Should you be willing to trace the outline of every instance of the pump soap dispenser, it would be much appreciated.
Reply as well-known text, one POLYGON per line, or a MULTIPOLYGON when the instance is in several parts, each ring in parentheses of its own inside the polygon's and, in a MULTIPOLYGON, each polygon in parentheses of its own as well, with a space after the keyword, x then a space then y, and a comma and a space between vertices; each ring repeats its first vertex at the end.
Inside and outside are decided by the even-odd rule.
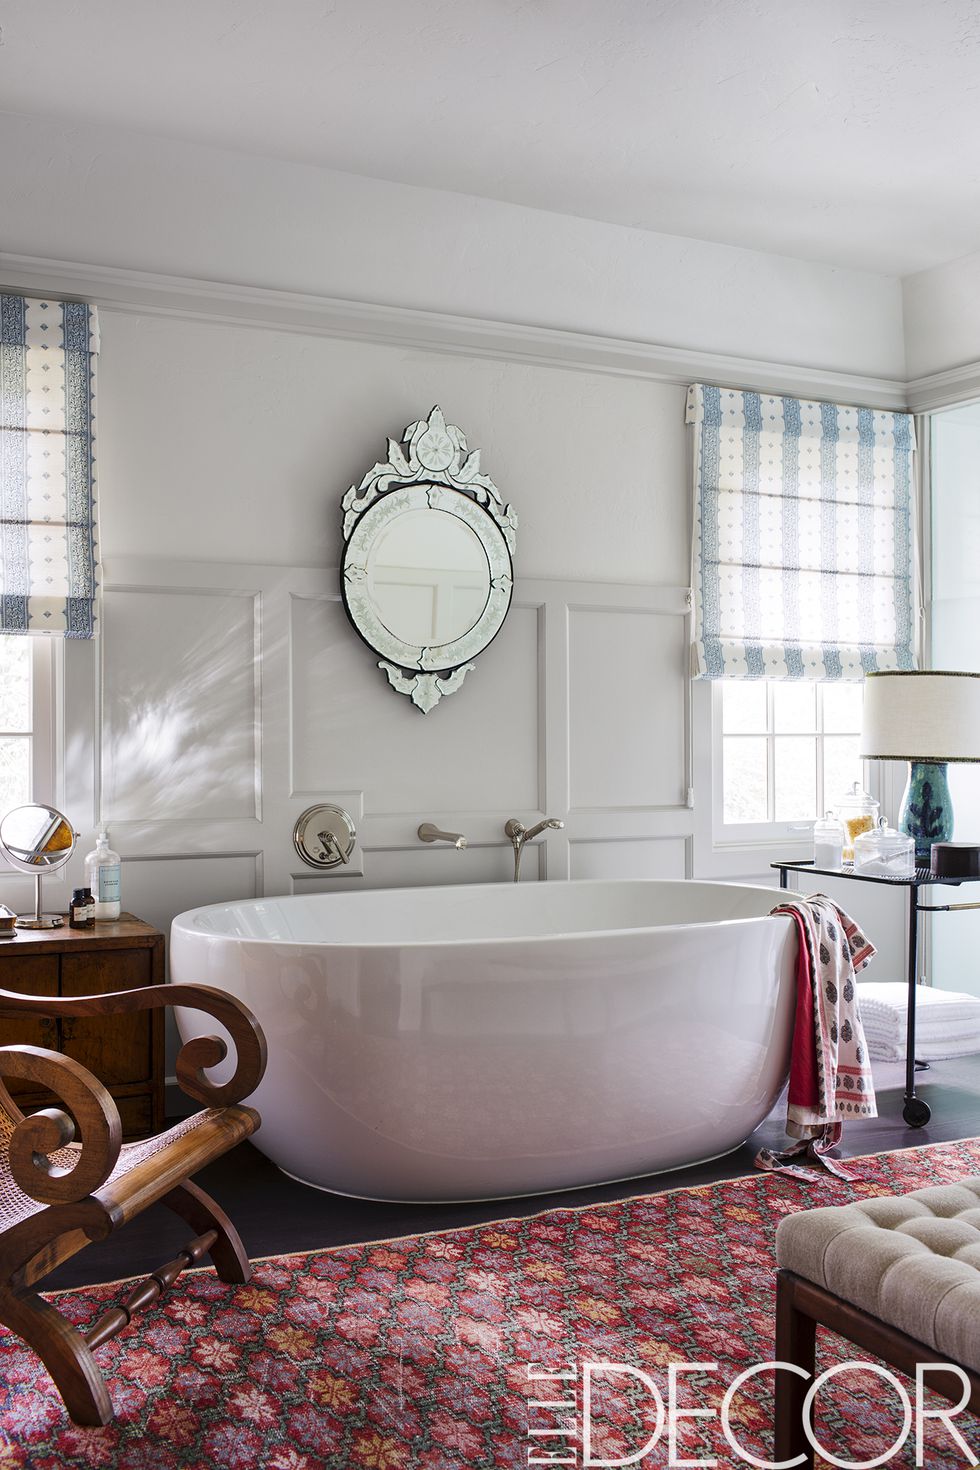
POLYGON ((108 847, 108 832, 104 827, 98 835, 96 848, 85 857, 85 874, 87 886, 91 889, 95 899, 94 908, 96 921, 118 919, 121 912, 121 860, 118 854, 108 847))

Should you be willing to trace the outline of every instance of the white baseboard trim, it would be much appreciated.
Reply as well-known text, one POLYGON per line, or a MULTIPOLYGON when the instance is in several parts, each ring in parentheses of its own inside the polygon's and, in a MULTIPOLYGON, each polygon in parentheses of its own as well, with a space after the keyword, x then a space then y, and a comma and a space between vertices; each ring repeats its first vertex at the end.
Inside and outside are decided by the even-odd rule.
POLYGON ((384 344, 475 357, 483 357, 685 385, 693 381, 894 409, 906 408, 906 385, 900 381, 565 330, 173 276, 0 252, 0 278, 5 289, 87 299, 105 310, 128 310, 384 344))

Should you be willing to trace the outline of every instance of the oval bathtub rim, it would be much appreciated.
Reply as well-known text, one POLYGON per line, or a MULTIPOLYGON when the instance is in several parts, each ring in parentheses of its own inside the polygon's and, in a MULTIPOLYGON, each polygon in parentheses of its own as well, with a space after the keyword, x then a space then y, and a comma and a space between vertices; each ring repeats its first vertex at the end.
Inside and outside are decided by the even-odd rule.
MULTIPOLYGON (((268 936, 235 934, 197 927, 193 922, 197 915, 215 910, 295 899, 321 897, 339 900, 350 895, 350 889, 334 894, 280 894, 267 897, 225 901, 184 911, 173 918, 171 925, 171 937, 179 930, 183 935, 238 945, 253 945, 337 952, 466 948, 520 944, 535 945, 567 941, 615 938, 633 936, 669 934, 710 927, 728 929, 771 921, 793 923, 790 915, 766 914, 638 927, 557 931, 544 934, 489 937, 371 940, 333 942, 326 938, 287 939, 268 936)), ((708 879, 558 879, 550 882, 567 886, 607 886, 638 883, 662 886, 694 883, 698 885, 773 893, 775 907, 794 894, 756 884, 725 883, 708 879)), ((451 893, 461 890, 498 889, 509 885, 492 882, 467 884, 424 885, 359 890, 358 897, 373 894, 402 895, 438 889, 451 893)))

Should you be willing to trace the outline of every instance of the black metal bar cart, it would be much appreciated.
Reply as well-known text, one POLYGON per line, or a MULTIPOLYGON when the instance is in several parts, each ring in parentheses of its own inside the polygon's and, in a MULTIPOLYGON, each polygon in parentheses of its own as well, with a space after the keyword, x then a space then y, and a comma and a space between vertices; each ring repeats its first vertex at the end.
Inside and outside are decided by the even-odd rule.
POLYGON ((927 1124, 931 1116, 931 1110, 927 1103, 915 1093, 915 1032, 918 974, 918 948, 919 914, 980 908, 980 902, 940 904, 920 902, 920 890, 933 885, 958 886, 963 883, 980 881, 980 879, 940 876, 925 868, 917 867, 914 876, 898 877, 865 874, 848 865, 837 868, 816 867, 812 861, 777 861, 770 865, 779 871, 780 888, 786 891, 790 872, 848 879, 905 888, 908 892, 908 992, 906 1058, 906 1077, 903 1114, 904 1120, 910 1127, 919 1128, 927 1124))

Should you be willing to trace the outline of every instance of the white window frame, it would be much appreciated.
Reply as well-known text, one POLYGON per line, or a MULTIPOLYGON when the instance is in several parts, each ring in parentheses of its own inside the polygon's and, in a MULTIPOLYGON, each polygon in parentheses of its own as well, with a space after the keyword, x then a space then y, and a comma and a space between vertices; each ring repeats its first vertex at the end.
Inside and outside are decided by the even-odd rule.
MULTIPOLYGON (((822 790, 823 780, 822 742, 824 737, 822 701, 818 691, 816 728, 812 733, 817 743, 817 769, 816 812, 813 818, 749 823, 728 823, 724 822, 723 681, 711 681, 711 719, 712 767, 711 802, 713 844, 716 848, 778 842, 782 851, 788 844, 803 841, 809 846, 813 822, 819 814, 835 804, 841 793, 827 793, 822 790)), ((774 742, 772 681, 767 681, 767 730, 757 735, 767 740, 768 788, 773 789, 774 742)), ((870 763, 865 761, 862 765, 862 783, 868 789, 870 763)), ((800 732, 809 736, 811 732, 800 732)))
POLYGON ((29 638, 32 645, 32 749, 31 772, 32 801, 51 804, 60 807, 63 803, 63 755, 64 749, 62 717, 64 706, 64 641, 59 638, 37 636, 29 638))
MULTIPOLYGON (((31 650, 31 730, 29 736, 31 743, 30 775, 31 779, 30 801, 61 807, 63 799, 63 757, 64 745, 61 713, 64 707, 64 641, 58 638, 27 635, 31 650)), ((20 638, 26 635, 0 635, 20 638)))

